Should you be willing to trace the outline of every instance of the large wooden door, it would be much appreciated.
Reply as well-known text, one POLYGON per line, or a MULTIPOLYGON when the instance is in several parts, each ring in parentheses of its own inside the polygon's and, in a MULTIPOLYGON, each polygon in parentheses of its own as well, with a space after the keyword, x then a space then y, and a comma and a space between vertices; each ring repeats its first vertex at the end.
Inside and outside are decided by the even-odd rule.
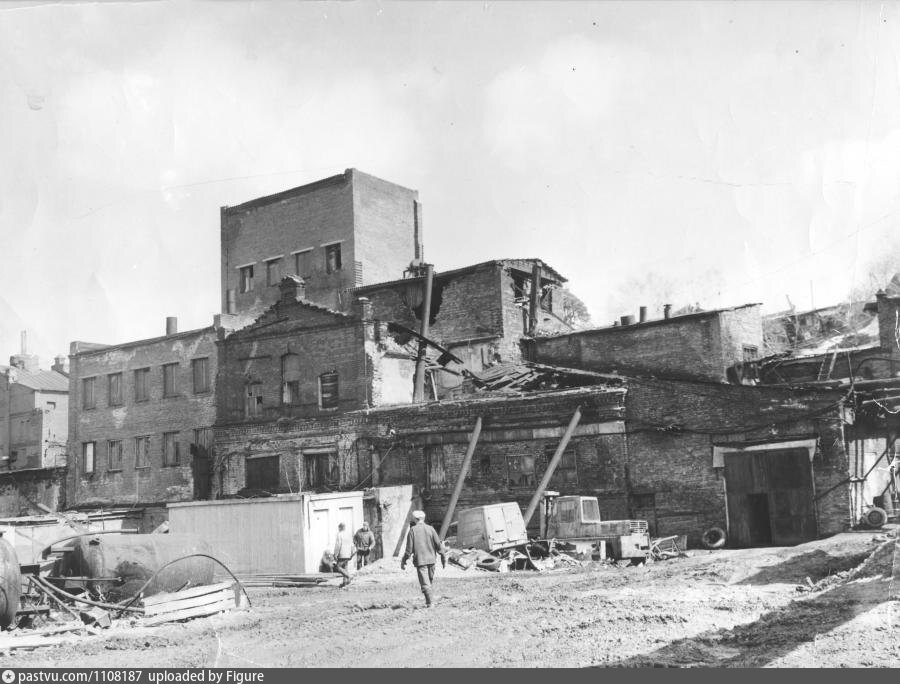
POLYGON ((807 449, 789 449, 725 454, 725 472, 731 544, 735 546, 791 545, 814 539, 817 533, 815 519, 811 471, 807 449))

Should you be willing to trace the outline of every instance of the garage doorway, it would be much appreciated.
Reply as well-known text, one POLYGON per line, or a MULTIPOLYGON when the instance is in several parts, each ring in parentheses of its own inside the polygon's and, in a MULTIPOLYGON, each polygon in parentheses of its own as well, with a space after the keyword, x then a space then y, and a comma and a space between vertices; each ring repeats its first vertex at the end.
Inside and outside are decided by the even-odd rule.
POLYGON ((808 449, 799 448, 724 454, 724 459, 730 541, 732 546, 745 547, 773 545, 792 545, 815 539, 817 534, 812 476, 808 449))

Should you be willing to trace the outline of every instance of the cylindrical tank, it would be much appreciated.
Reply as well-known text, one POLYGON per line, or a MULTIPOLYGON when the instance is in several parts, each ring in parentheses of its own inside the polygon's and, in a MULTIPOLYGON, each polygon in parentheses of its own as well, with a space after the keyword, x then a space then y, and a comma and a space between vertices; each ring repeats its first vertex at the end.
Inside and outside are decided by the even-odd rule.
MULTIPOLYGON (((171 561, 197 553, 213 555, 208 543, 199 537, 188 534, 125 534, 121 535, 90 535, 78 537, 64 560, 61 575, 92 578, 98 581, 87 583, 90 589, 99 589, 107 600, 115 602, 131 598, 153 574, 171 561)), ((144 590, 144 595, 176 591, 186 586, 200 586, 212 583, 216 563, 208 558, 195 556, 174 563, 163 570, 144 590)))
POLYGON ((21 577, 19 564, 15 550, 10 543, 0 537, 0 628, 5 629, 13 623, 18 608, 21 589, 21 577))
POLYGON ((621 326, 627 326, 635 324, 635 316, 631 315, 620 316, 621 326))

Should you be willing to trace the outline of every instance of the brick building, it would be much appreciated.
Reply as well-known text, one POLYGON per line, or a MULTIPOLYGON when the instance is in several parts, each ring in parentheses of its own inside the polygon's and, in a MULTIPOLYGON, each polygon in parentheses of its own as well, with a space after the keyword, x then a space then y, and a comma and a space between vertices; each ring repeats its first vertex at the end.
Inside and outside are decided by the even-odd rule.
POLYGON ((422 258, 421 211, 417 192, 352 169, 347 169, 344 173, 272 195, 255 199, 236 206, 221 208, 221 288, 223 312, 259 315, 278 299, 278 284, 285 275, 297 275, 305 280, 309 300, 337 310, 343 308, 344 293, 350 288, 400 277, 413 259, 422 258))
POLYGON ((621 325, 576 331, 561 335, 537 337, 531 344, 530 358, 536 362, 603 371, 616 369, 624 373, 656 372, 671 377, 708 380, 716 382, 742 381, 734 372, 759 358, 763 343, 759 304, 746 304, 741 306, 686 314, 655 320, 635 322, 629 317, 621 325))
POLYGON ((215 421, 215 395, 218 376, 218 352, 216 342, 237 323, 229 317, 217 316, 213 326, 179 333, 174 319, 168 319, 166 336, 114 345, 72 342, 70 354, 70 379, 71 393, 69 431, 70 458, 67 478, 68 504, 73 507, 128 505, 160 506, 166 502, 209 497, 212 426, 215 421))

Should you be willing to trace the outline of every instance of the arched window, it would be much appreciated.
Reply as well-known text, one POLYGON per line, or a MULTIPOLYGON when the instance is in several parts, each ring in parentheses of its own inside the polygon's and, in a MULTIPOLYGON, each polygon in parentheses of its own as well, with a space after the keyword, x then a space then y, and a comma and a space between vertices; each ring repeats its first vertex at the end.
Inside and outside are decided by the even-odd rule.
POLYGON ((300 358, 298 354, 289 353, 282 356, 282 400, 284 405, 295 405, 300 403, 300 358))

